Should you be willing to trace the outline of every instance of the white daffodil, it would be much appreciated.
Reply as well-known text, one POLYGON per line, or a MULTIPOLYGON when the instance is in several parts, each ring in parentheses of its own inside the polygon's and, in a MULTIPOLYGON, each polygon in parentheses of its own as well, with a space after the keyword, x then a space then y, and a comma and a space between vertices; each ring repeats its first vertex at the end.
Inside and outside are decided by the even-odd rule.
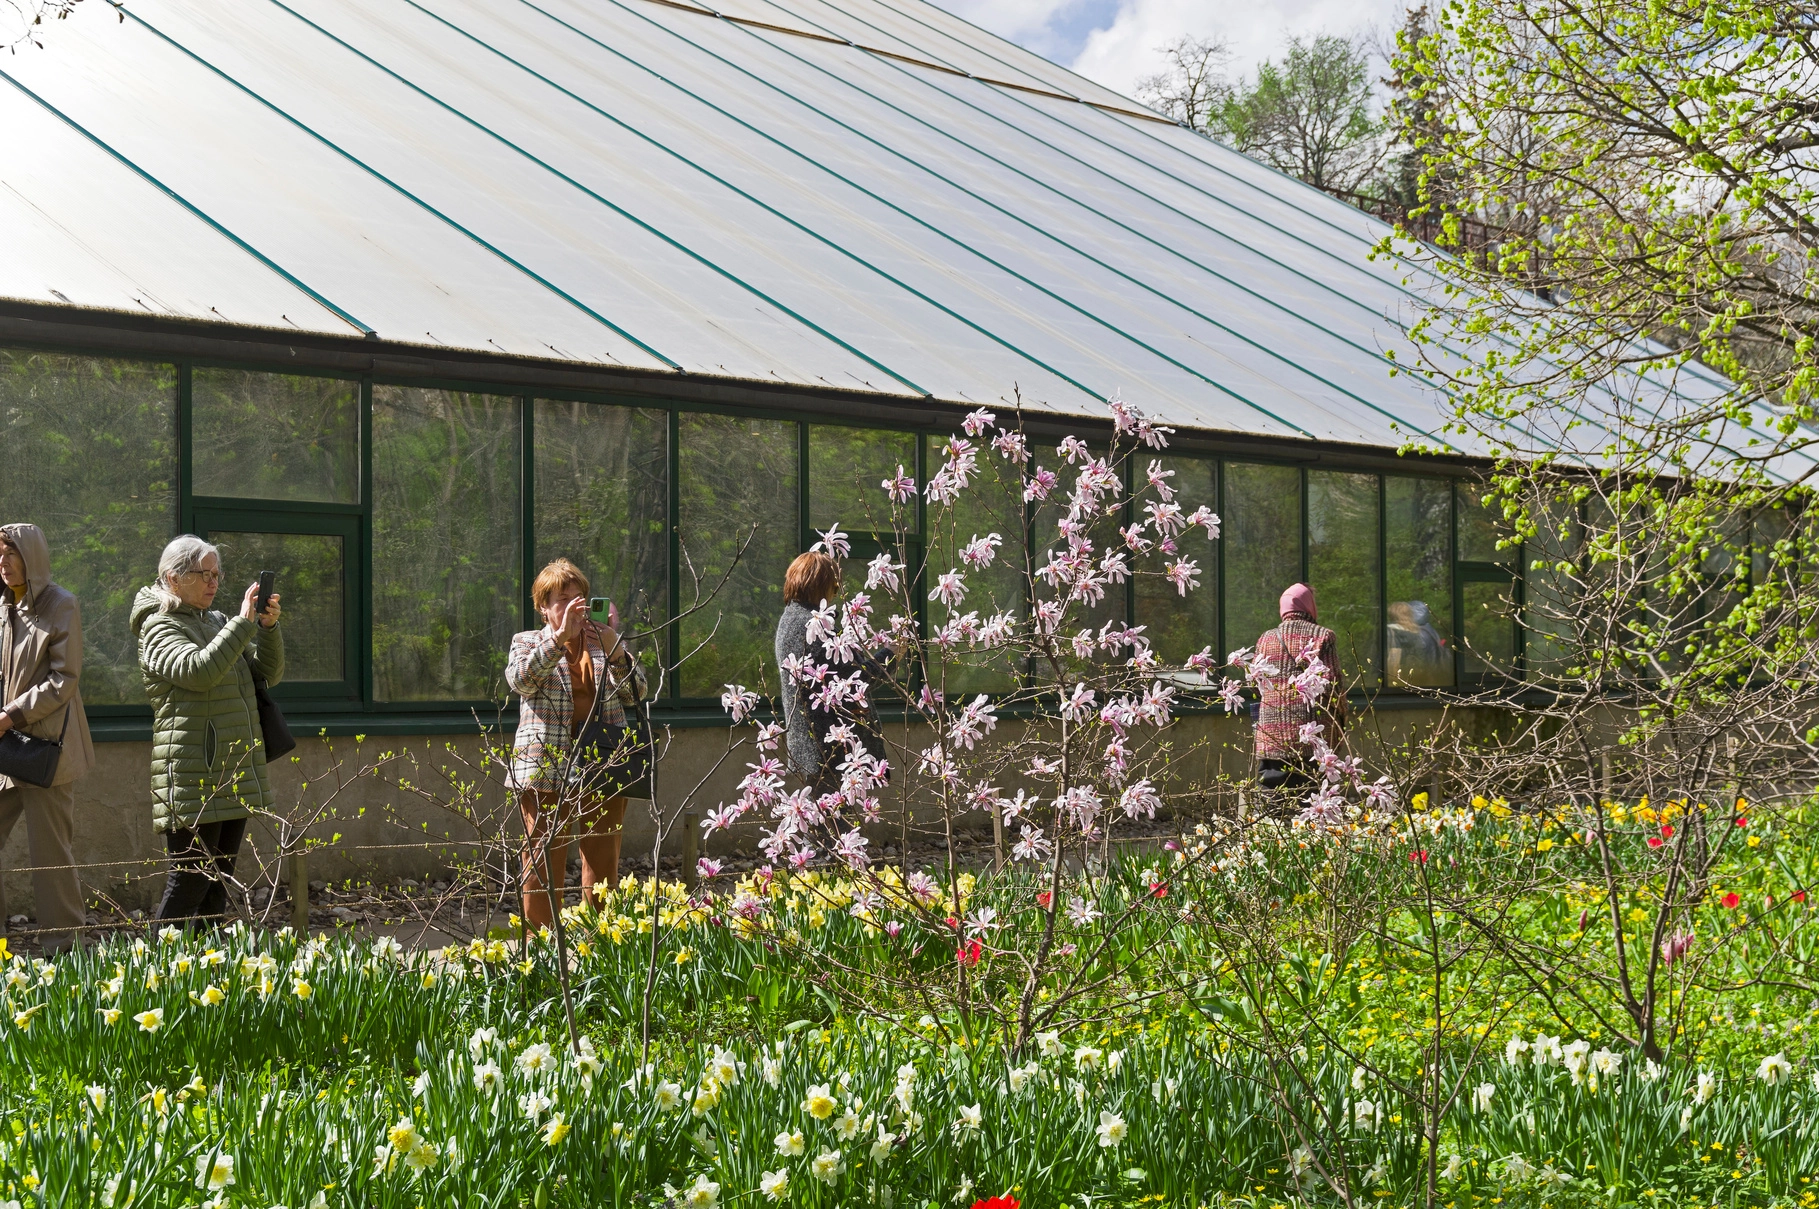
MULTIPOLYGON (((782 1076, 782 1062, 777 1058, 766 1055, 762 1062, 761 1074, 766 1085, 774 1089, 780 1085, 782 1076)), ((788 1185, 786 1178, 784 1186, 788 1185)))
POLYGON ((1563 1051, 1559 1037, 1537 1034, 1530 1051, 1531 1062, 1538 1067, 1561 1063, 1563 1059, 1563 1051))
POLYGON ((1481 1113, 1488 1112, 1493 1098, 1497 1089, 1495 1085, 1487 1082, 1479 1085, 1473 1090, 1472 1103, 1474 1111, 1481 1113))
POLYGON ((869 1151, 869 1157, 874 1162, 880 1162, 890 1157, 894 1151, 896 1139, 884 1125, 879 1125, 877 1135, 871 1144, 869 1151))
POLYGON ((826 1084, 810 1085, 802 1103, 803 1110, 816 1120, 826 1120, 833 1115, 837 1105, 831 1093, 830 1086, 826 1084))
POLYGON ((1700 1071, 1697 1076, 1693 1092, 1693 1098, 1696 1104, 1702 1105, 1710 1101, 1716 1091, 1718 1081, 1715 1075, 1707 1071, 1700 1071))
POLYGON ((794 1132, 785 1131, 777 1134, 774 1140, 775 1147, 778 1154, 785 1157, 799 1157, 805 1152, 805 1140, 803 1135, 800 1131, 794 1132))
POLYGON ((1354 1104, 1354 1124, 1357 1129, 1367 1131, 1375 1129, 1378 1119, 1378 1108, 1371 1100, 1361 1099, 1354 1104))
POLYGON ((1074 1055, 1074 1062, 1077 1069, 1084 1072, 1089 1072, 1098 1068, 1103 1057, 1103 1051, 1095 1047, 1087 1046, 1081 1046, 1076 1049, 1074 1055))
POLYGON ((498 1036, 496 1028, 482 1028, 476 1030, 470 1037, 468 1044, 470 1054, 476 1061, 483 1056, 497 1044, 498 1036))
POLYGON ((218 1151, 198 1157, 195 1187, 211 1192, 219 1192, 224 1188, 235 1183, 234 1167, 235 1161, 232 1155, 218 1151))
POLYGON ((815 1178, 828 1185, 835 1184, 846 1167, 842 1152, 823 1150, 811 1163, 811 1173, 815 1178))
POLYGON ((1507 1178, 1515 1182, 1524 1182, 1532 1178, 1536 1173, 1536 1169, 1522 1156, 1518 1154, 1513 1154, 1506 1157, 1504 1161, 1504 1167, 1507 1178))
POLYGON ((86 1094, 93 1108, 97 1113, 104 1110, 108 1096, 107 1089, 101 1084, 87 1085, 86 1094))
POLYGON ((1061 1052, 1060 1035, 1059 1031, 1047 1031, 1037 1033, 1035 1037, 1039 1053, 1044 1057, 1055 1057, 1061 1052))
POLYGON ((831 1127, 840 1141, 845 1142, 853 1140, 860 1131, 861 1125, 860 1118, 850 1108, 831 1121, 831 1127))
POLYGON ((1368 1073, 1365 1067, 1361 1065, 1355 1065, 1349 1082, 1355 1094, 1361 1094, 1365 1090, 1368 1073))
POLYGON ((1122 1116, 1108 1110, 1101 1110, 1100 1119, 1095 1131, 1098 1143, 1103 1148, 1116 1148, 1128 1136, 1129 1128, 1122 1116))
POLYGON ((1449 1154, 1439 1174, 1439 1178, 1450 1182, 1458 1180, 1463 1173, 1465 1164, 1463 1156, 1457 1153, 1449 1154))
POLYGON ((552 1047, 545 1043, 538 1043, 526 1047, 518 1056, 515 1061, 517 1068, 528 1077, 539 1075, 553 1068, 555 1064, 552 1047))
POLYGON ((1513 1036, 1506 1042, 1505 1051, 1505 1061, 1510 1064, 1515 1065, 1528 1055, 1530 1048, 1530 1043, 1525 1039, 1519 1036, 1513 1036))
POLYGON ((771 1201, 779 1201, 787 1194, 789 1186, 789 1178, 786 1170, 780 1170, 762 1172, 759 1188, 762 1194, 771 1201))
POLYGON ((710 1180, 704 1174, 697 1176, 695 1182, 682 1192, 682 1202, 690 1209, 713 1209, 717 1206, 721 1185, 710 1180))
POLYGON ((432 1080, 431 1072, 425 1070, 413 1081, 412 1088, 413 1098, 420 1098, 424 1096, 431 1086, 432 1080))
POLYGON ((665 1080, 657 1085, 654 1095, 655 1104, 659 1111, 667 1112, 683 1108, 682 1090, 679 1084, 665 1080))
POLYGON ((533 1124, 538 1124, 553 1105, 553 1101, 548 1096, 536 1091, 519 1096, 518 1102, 521 1114, 533 1124))
POLYGON ((1601 1076, 1614 1077, 1619 1074, 1623 1058, 1620 1053, 1602 1047, 1591 1054, 1589 1059, 1592 1070, 1601 1076))
POLYGON ((547 1146, 554 1147, 563 1141, 571 1131, 572 1127, 565 1119, 564 1115, 558 1112, 553 1114, 543 1126, 543 1140, 547 1146))
POLYGON ((502 1070, 495 1062, 487 1061, 476 1066, 473 1073, 473 1084, 476 1090, 483 1093, 496 1093, 504 1087, 504 1075, 502 1070))
POLYGON ((983 1117, 981 1104, 959 1107, 957 1118, 952 1125, 952 1131, 956 1137, 978 1133, 982 1127, 983 1117))
POLYGON ((139 1013, 132 1017, 138 1024, 141 1030, 150 1033, 155 1033, 162 1027, 164 1018, 164 1009, 156 1008, 139 1013))
POLYGON ((740 1066, 732 1054, 716 1046, 715 1052, 707 1064, 705 1073, 710 1076, 722 1087, 736 1086, 740 1081, 740 1066))
POLYGON ((1793 1070, 1792 1065, 1783 1053, 1777 1053, 1764 1058, 1757 1068, 1757 1077, 1765 1084, 1771 1087, 1781 1086, 1791 1078, 1793 1070))

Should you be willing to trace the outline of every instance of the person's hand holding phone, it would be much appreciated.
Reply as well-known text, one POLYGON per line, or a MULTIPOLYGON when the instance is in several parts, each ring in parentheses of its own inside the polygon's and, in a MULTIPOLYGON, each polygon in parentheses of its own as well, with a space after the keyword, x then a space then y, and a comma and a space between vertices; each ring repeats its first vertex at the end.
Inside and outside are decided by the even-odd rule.
POLYGON ((260 583, 256 580, 249 585, 245 593, 239 615, 250 620, 256 620, 263 628, 272 629, 279 621, 281 595, 275 592, 271 593, 267 600, 264 613, 257 612, 258 599, 260 592, 260 583))
POLYGON ((588 617, 589 601, 584 597, 577 596, 568 602, 561 615, 561 624, 557 631, 558 640, 565 645, 572 645, 582 633, 582 628, 588 617))

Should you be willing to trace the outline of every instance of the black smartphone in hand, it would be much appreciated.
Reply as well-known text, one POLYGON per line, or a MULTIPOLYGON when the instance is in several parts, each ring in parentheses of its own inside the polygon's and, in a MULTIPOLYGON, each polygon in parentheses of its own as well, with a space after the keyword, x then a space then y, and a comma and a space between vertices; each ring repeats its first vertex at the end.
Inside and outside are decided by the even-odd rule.
POLYGON ((275 571, 265 570, 260 572, 255 600, 255 618, 262 617, 265 611, 275 584, 275 571))

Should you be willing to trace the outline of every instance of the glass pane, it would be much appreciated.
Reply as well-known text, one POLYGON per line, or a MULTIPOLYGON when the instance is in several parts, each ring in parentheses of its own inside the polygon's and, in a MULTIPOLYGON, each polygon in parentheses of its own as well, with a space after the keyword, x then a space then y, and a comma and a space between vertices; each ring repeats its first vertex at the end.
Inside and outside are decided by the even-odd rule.
POLYGON ((1534 509, 1536 532, 1533 542, 1524 546, 1524 609, 1521 619, 1526 629, 1524 653, 1527 672, 1562 670, 1577 660, 1575 636, 1584 621, 1580 611, 1581 587, 1577 567, 1581 560, 1585 534, 1577 506, 1570 499, 1547 499, 1534 509))
POLYGON ((1377 475, 1308 471, 1308 561, 1310 585, 1315 589, 1319 622, 1334 631, 1342 673, 1347 686, 1376 686, 1380 667, 1379 507, 1377 475))
POLYGON ((78 596, 84 625, 84 658, 81 689, 87 705, 142 704, 146 700, 126 617, 135 592, 154 580, 159 554, 176 529, 176 371, 171 366, 0 349, 0 432, 10 473, 0 474, 0 521, 36 523, 47 534, 54 580, 78 596))
POLYGON ((1511 549, 1498 550, 1497 543, 1510 532, 1496 506, 1487 507, 1482 501, 1483 489, 1475 484, 1457 483, 1458 519, 1457 547, 1459 561, 1513 564, 1517 561, 1517 552, 1511 549))
POLYGON ((782 578, 799 549, 798 429, 795 423, 695 413, 680 416, 680 594, 678 611, 704 605, 681 623, 683 696, 716 698, 730 682, 775 694, 779 685, 774 652, 775 629, 782 609, 782 578))
POLYGON ((1227 462, 1222 533, 1225 547, 1227 643, 1230 647, 1253 646, 1260 636, 1280 623, 1278 602, 1283 591, 1301 578, 1301 480, 1298 468, 1227 462))
POLYGON ((520 411, 512 397, 376 385, 373 408, 373 586, 372 654, 375 699, 385 701, 500 699, 505 695, 501 677, 511 638, 522 618, 520 411))
POLYGON ((668 412, 587 403, 539 400, 535 404, 535 565, 541 567, 557 557, 568 557, 587 573, 595 595, 608 597, 617 605, 628 639, 642 632, 654 636, 640 644, 641 657, 653 668, 662 652, 661 627, 668 617, 669 563, 668 503, 669 489, 668 412))
MULTIPOLYGON (((929 502, 928 518, 932 539, 923 580, 922 596, 945 572, 959 568, 965 573, 968 592, 958 612, 976 612, 983 618, 1006 611, 1020 618, 1026 615, 1024 508, 1016 469, 996 455, 979 459, 980 472, 950 506, 929 502), (992 564, 981 570, 967 570, 960 564, 959 551, 975 537, 996 532, 1003 539, 992 564)), ((929 674, 935 688, 948 694, 1006 692, 1016 687, 1016 666, 1003 650, 988 654, 959 651, 943 665, 930 664, 929 674)), ((932 626, 946 623, 950 611, 936 600, 925 603, 927 622, 932 626)), ((930 444, 930 464, 936 463, 937 450, 930 444)))
POLYGON ((1449 481, 1391 476, 1385 478, 1387 614, 1386 643, 1386 681, 1393 686, 1448 686, 1454 682, 1452 615, 1453 611, 1452 492, 1449 481))
POLYGON ((195 495, 352 504, 360 503, 359 383, 340 379, 201 367, 192 370, 191 432, 195 495))
MULTIPOLYGON (((1217 580, 1217 546, 1206 541, 1203 530, 1192 529, 1181 538, 1183 552, 1200 566, 1199 587, 1181 595, 1176 586, 1161 575, 1164 559, 1153 554, 1137 562, 1138 575, 1135 581, 1135 624, 1147 627, 1146 635, 1164 663, 1179 664, 1203 648, 1213 646, 1215 657, 1222 659, 1226 652, 1218 650, 1217 612, 1219 596, 1217 580)), ((1216 461, 1172 457, 1160 459, 1164 470, 1175 472, 1169 483, 1176 493, 1176 500, 1189 514, 1202 504, 1217 511, 1216 461)))
MULTIPOLYGON (((893 532, 892 505, 881 484, 896 475, 900 466, 907 475, 915 476, 917 439, 915 434, 832 426, 811 426, 809 430, 810 468, 810 514, 812 527, 821 532, 837 522, 845 532, 893 532)), ((900 509, 906 532, 915 533, 917 511, 913 502, 900 509)))
POLYGON ((1509 674, 1513 667, 1516 648, 1516 631, 1510 598, 1511 586, 1508 582, 1467 582, 1461 587, 1464 611, 1462 661, 1466 678, 1482 677, 1492 673, 1509 674))
POLYGON ((207 539, 219 546, 222 565, 222 583, 215 607, 226 614, 236 612, 247 585, 267 569, 276 572, 275 590, 282 598, 285 661, 284 684, 345 681, 343 538, 335 535, 213 531, 207 539))

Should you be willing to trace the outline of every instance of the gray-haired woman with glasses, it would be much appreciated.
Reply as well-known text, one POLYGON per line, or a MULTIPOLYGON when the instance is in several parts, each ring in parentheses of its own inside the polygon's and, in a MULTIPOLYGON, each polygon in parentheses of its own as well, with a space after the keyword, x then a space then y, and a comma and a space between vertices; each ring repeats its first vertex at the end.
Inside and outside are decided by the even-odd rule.
POLYGON ((154 711, 152 778, 154 830, 165 834, 171 864, 157 919, 174 921, 221 917, 227 907, 227 887, 250 813, 273 805, 253 680, 254 668, 267 684, 277 684, 285 668, 278 593, 272 593, 263 613, 255 616, 257 581, 248 587, 233 618, 211 608, 221 582, 218 549, 198 537, 187 535, 174 540, 163 550, 156 583, 139 591, 130 614, 130 628, 137 639, 141 671, 154 711))

